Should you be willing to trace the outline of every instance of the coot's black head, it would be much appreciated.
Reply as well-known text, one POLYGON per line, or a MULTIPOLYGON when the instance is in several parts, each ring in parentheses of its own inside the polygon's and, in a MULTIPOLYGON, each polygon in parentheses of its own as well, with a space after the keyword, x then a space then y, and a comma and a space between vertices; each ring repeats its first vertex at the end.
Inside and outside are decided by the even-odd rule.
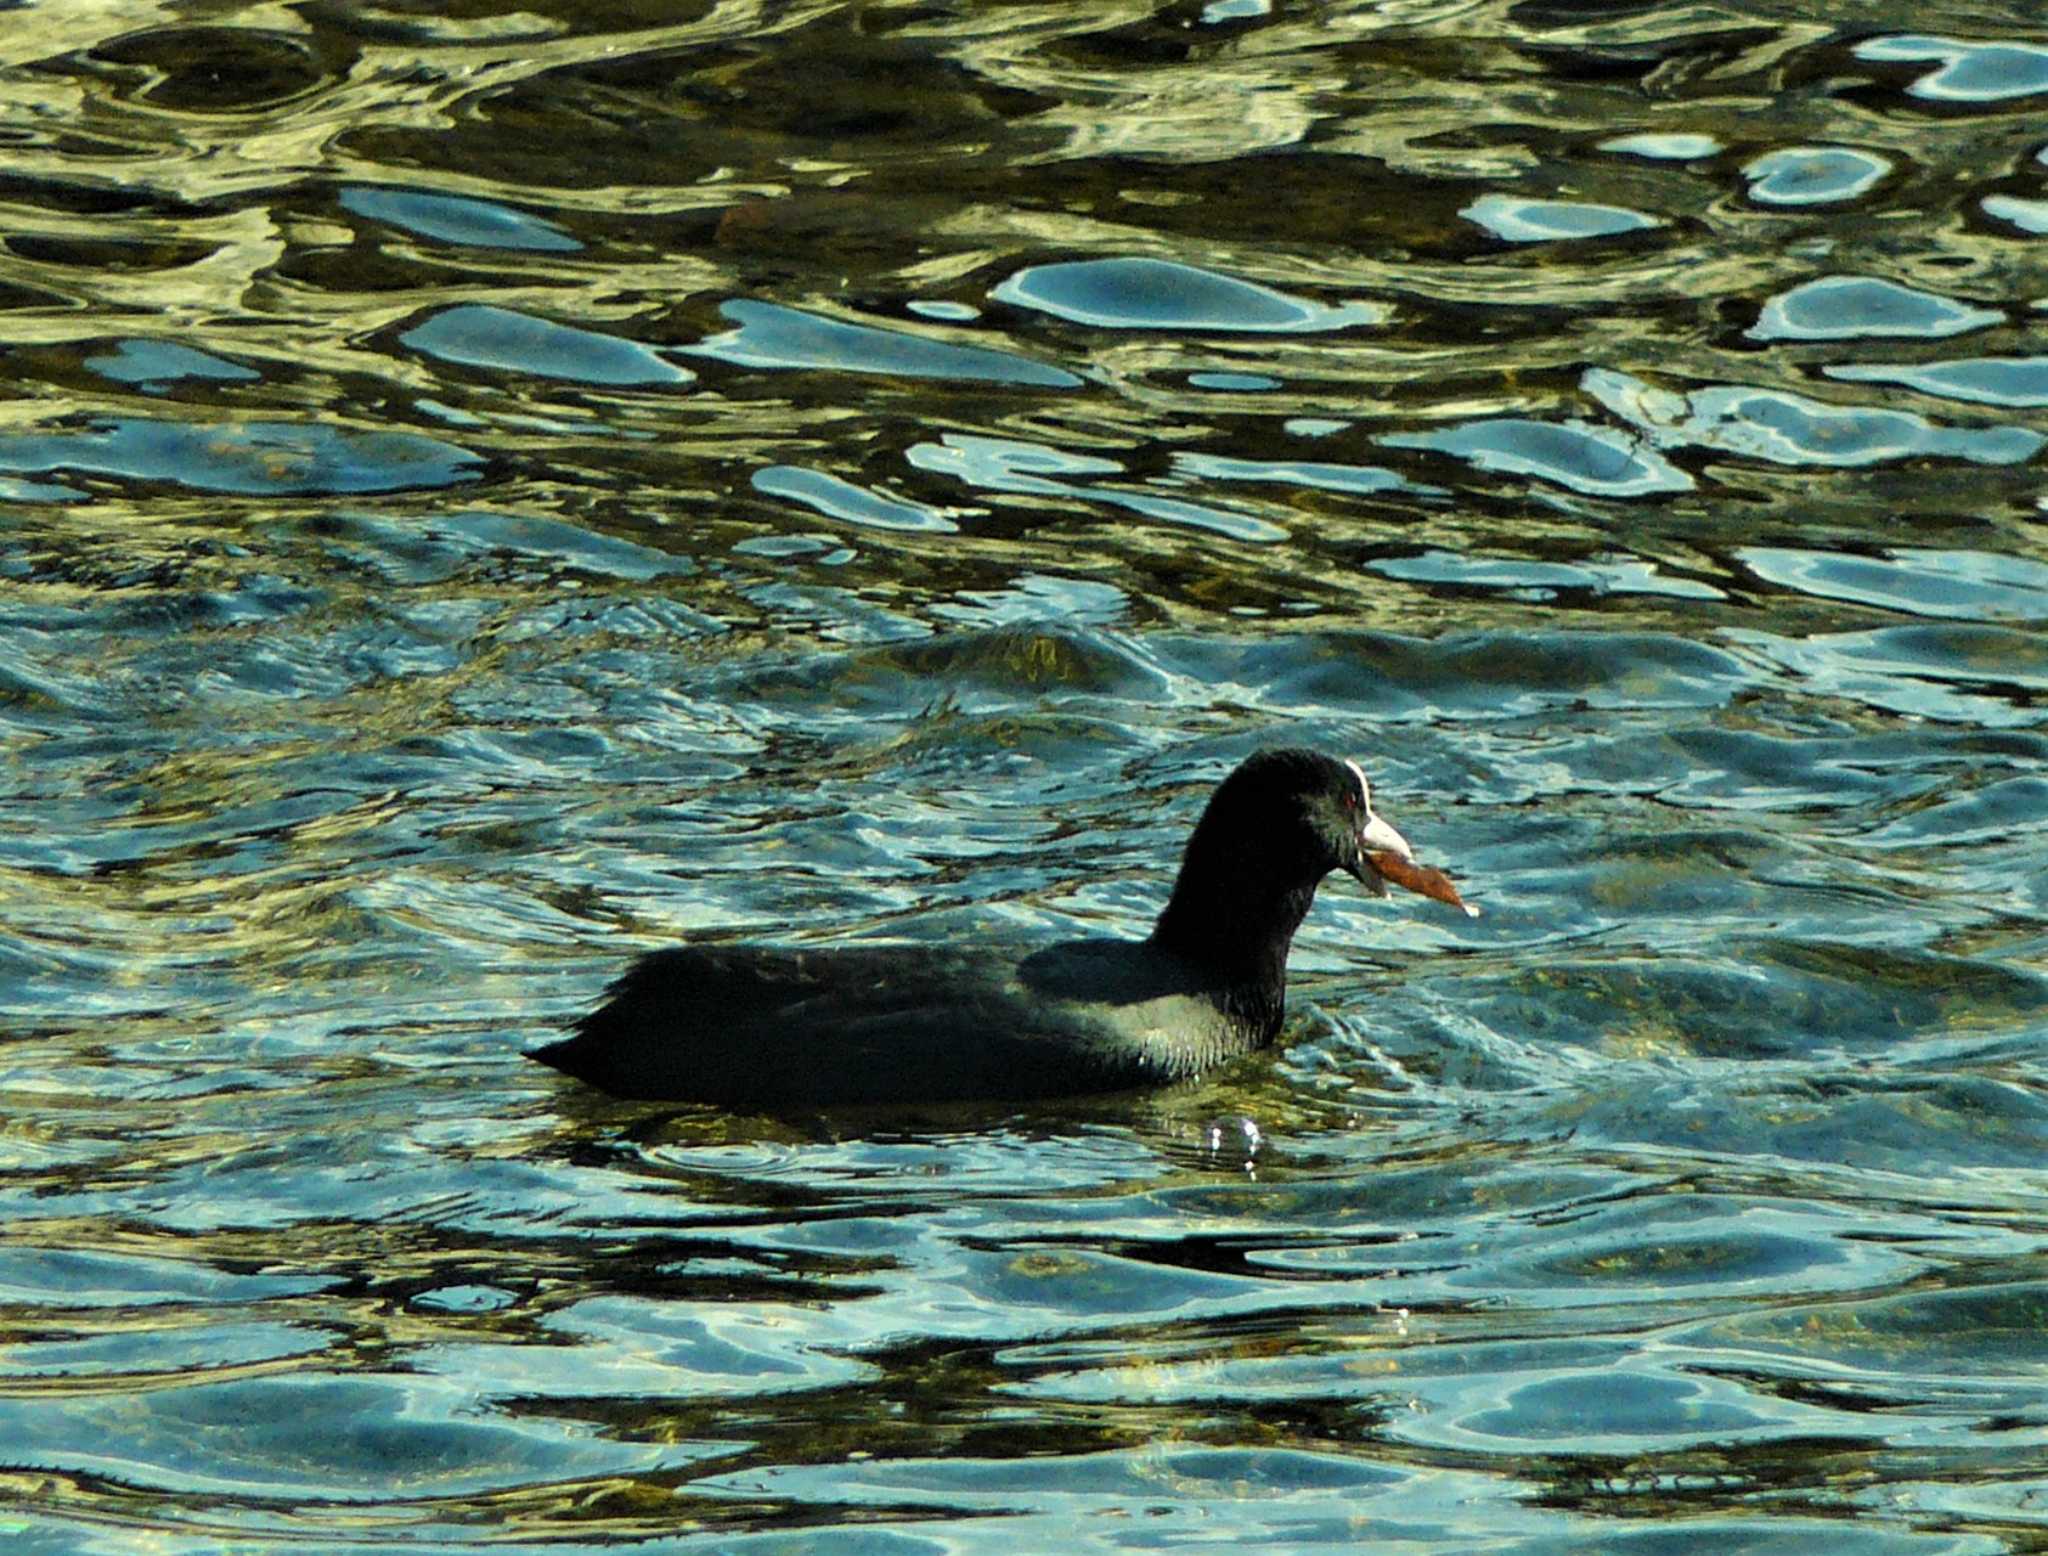
POLYGON ((1368 783, 1356 764, 1301 748, 1264 751, 1244 761, 1215 791, 1190 838, 1172 894, 1153 931, 1153 942, 1226 978, 1257 987, 1269 994, 1275 1023, 1287 951, 1323 877, 1338 869, 1353 875, 1376 894, 1385 894, 1388 872, 1402 885, 1414 859, 1406 841, 1373 811, 1368 783))
POLYGON ((1199 852, 1270 877, 1283 888, 1314 884, 1333 871, 1350 873, 1376 895, 1386 895, 1387 883, 1371 856, 1384 853, 1412 863, 1414 853, 1402 835, 1373 811, 1369 781, 1356 763, 1299 747, 1261 751, 1246 760, 1223 781, 1209 802, 1189 846, 1190 864, 1199 852))

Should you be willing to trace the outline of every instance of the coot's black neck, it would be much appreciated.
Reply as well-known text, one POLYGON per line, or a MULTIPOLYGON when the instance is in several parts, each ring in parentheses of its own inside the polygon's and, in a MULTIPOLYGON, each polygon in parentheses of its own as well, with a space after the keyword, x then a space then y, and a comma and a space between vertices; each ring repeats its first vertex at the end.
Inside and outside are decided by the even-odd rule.
POLYGON ((1151 943, 1176 955, 1198 970, 1218 1001, 1228 1012, 1260 1029, 1262 1039, 1278 1029, 1284 1004, 1286 960, 1293 936, 1312 905, 1318 881, 1276 879, 1273 861, 1203 836, 1200 829, 1191 842, 1174 890, 1152 933, 1151 943))

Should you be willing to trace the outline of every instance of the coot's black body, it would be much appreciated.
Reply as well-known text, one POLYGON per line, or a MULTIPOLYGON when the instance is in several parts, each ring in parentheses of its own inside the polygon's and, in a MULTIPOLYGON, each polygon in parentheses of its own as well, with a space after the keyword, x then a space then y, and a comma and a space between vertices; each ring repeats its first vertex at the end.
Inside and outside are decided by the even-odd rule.
POLYGON ((854 946, 822 950, 704 945, 655 952, 636 963, 570 1037, 533 1056, 617 1096, 763 1108, 1037 1098, 1124 1089, 1179 1079, 1273 1042, 1283 1022, 1287 950, 1325 874, 1341 868, 1382 896, 1387 886, 1371 855, 1413 859, 1400 834, 1373 813, 1367 781, 1355 764, 1293 748, 1256 754, 1216 790, 1191 838, 1171 897, 1148 940, 1069 940, 1020 953, 998 947, 854 946))

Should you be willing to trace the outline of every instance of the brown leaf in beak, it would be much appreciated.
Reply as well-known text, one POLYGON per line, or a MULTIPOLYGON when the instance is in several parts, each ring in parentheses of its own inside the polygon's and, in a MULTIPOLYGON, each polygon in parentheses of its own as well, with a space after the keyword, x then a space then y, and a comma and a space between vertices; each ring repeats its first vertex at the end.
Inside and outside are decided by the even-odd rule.
POLYGON ((1462 899, 1450 878, 1441 870, 1421 865, 1392 852, 1376 851, 1367 854, 1369 864, 1387 880, 1419 895, 1459 908, 1469 917, 1478 917, 1479 910, 1462 899))

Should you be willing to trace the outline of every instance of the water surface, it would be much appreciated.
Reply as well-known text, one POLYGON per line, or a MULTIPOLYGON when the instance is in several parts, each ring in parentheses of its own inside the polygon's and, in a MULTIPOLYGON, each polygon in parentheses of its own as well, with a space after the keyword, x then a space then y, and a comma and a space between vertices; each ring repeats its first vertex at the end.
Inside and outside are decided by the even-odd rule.
POLYGON ((2048 41, 2031 6, 1934 3, 1892 29, 1855 7, 1540 4, 588 7, 16 7, 0 52, 0 1280, 0 1529, 11 1552, 1071 1551, 1162 1547, 1975 1555, 2047 1542, 2046 692, 2048 41), (1186 1089, 1053 1107, 772 1120, 607 1102, 524 1060, 637 952, 691 934, 801 941, 1145 931, 1206 789, 1243 754, 1280 739, 1358 755, 1392 819, 1487 908, 1481 920, 1329 886, 1298 943, 1286 1046, 1186 1089))

